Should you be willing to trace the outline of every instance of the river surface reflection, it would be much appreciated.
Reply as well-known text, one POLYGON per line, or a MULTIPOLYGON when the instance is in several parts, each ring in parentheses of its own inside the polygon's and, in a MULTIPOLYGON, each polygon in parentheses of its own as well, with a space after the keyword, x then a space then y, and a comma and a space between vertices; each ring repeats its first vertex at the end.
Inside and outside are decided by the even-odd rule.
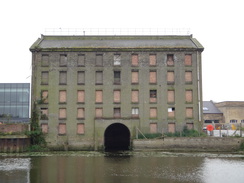
POLYGON ((3 183, 86 183, 160 183, 164 182, 169 183, 182 183, 186 182, 193 183, 230 183, 239 183, 244 182, 244 155, 220 154, 198 153, 178 153, 156 152, 121 152, 113 153, 91 152, 53 152, 51 153, 13 154, 0 154, 0 182, 3 183))

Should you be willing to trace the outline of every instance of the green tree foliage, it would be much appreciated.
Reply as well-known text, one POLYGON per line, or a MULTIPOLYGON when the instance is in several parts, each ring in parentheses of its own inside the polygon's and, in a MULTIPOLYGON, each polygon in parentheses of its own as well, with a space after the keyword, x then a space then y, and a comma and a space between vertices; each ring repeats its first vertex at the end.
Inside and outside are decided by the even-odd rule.
POLYGON ((33 109, 32 108, 31 125, 31 130, 27 132, 26 136, 27 134, 30 137, 31 141, 31 145, 30 150, 36 151, 40 151, 45 149, 46 147, 46 143, 44 135, 39 125, 39 115, 36 102, 34 102, 33 109))

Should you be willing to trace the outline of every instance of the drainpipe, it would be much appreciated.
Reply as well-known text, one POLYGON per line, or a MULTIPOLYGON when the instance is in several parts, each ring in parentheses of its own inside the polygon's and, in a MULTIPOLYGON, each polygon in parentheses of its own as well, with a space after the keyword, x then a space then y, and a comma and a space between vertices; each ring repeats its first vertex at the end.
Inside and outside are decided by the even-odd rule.
POLYGON ((202 83, 201 78, 201 56, 198 50, 197 53, 197 79, 198 95, 198 106, 199 116, 198 118, 199 122, 202 121, 202 95, 201 88, 202 84, 201 81, 202 83))
POLYGON ((94 150, 97 151, 97 144, 96 140, 97 142, 96 137, 96 120, 94 117, 94 124, 93 129, 94 127, 93 131, 94 129, 94 137, 93 135, 94 141, 94 150))

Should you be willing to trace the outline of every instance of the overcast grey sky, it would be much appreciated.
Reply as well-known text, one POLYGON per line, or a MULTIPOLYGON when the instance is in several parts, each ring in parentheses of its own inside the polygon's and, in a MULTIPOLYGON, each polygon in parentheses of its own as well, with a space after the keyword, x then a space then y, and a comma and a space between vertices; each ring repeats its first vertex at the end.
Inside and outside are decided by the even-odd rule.
POLYGON ((153 0, 149 1, 137 0, 125 0, 121 1, 107 0, 71 0, 67 1, 59 0, 44 0, 40 1, 34 0, 9 0, 0 2, 0 14, 1 20, 0 24, 1 40, 0 47, 1 53, 0 64, 1 62, 0 83, 31 82, 31 53, 28 49, 41 34, 45 34, 45 29, 48 28, 133 28, 189 28, 192 35, 206 48, 202 54, 203 78, 203 100, 228 101, 244 100, 243 89, 243 72, 244 60, 242 56, 244 39, 243 32, 244 34, 243 17, 244 17, 243 4, 241 0, 207 0, 203 1, 199 0, 153 0))

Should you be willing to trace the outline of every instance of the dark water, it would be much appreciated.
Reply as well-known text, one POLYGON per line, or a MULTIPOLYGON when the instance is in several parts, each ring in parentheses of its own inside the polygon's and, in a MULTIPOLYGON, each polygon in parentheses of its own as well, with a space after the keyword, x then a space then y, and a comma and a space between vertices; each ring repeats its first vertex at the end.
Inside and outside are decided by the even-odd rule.
POLYGON ((88 152, 59 152, 57 153, 41 153, 13 155, 0 154, 0 182, 3 183, 86 183, 160 183, 164 182, 169 183, 182 183, 186 182, 193 183, 244 183, 244 155, 218 154, 194 153, 177 153, 155 152, 132 152, 110 153, 88 152))

